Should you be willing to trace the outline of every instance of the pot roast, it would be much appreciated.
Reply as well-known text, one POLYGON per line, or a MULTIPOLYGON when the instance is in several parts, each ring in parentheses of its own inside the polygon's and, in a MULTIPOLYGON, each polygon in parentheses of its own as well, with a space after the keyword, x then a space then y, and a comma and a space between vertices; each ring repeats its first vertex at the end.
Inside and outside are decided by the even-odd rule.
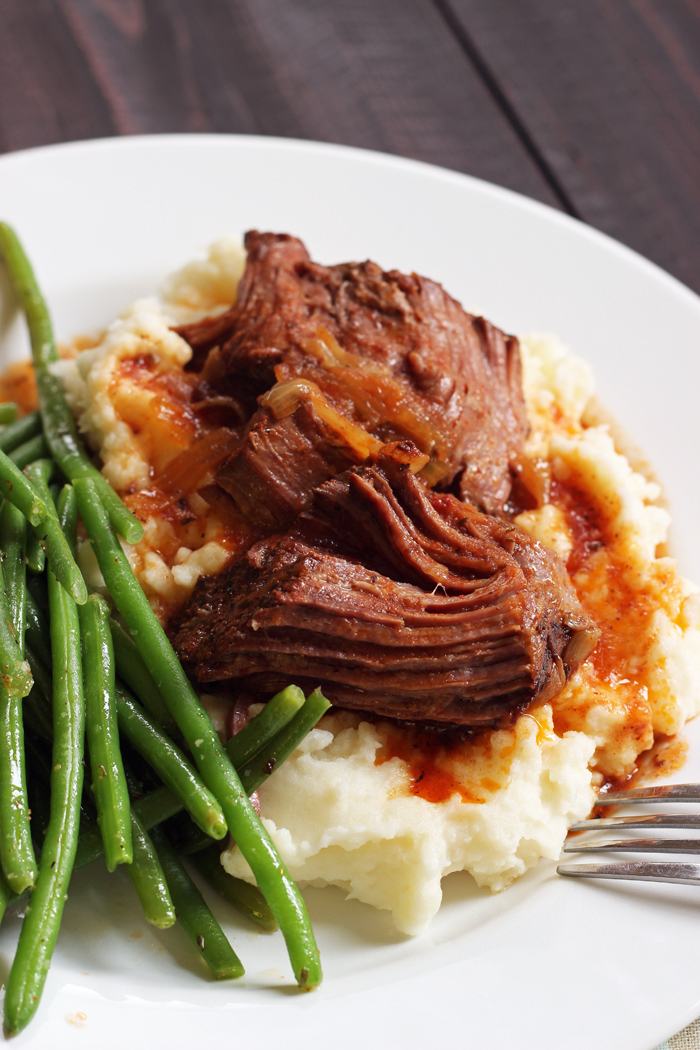
POLYGON ((192 368, 198 372, 197 405, 242 436, 201 495, 218 508, 234 507, 260 539, 225 572, 201 579, 170 631, 176 651, 192 676, 201 683, 232 681, 236 690, 266 697, 293 682, 308 690, 320 685, 333 704, 389 717, 438 725, 484 726, 512 716, 534 700, 554 696, 595 645, 598 631, 581 607, 561 559, 509 521, 509 498, 515 475, 528 476, 523 447, 528 430, 517 340, 467 313, 432 280, 382 269, 370 262, 324 267, 312 262, 301 241, 287 235, 248 233, 248 260, 236 302, 227 313, 178 330, 193 346, 192 368))
MULTIPOLYGON (((436 283, 421 276, 382 271, 374 262, 350 263, 327 267, 312 262, 302 242, 286 235, 251 232, 246 235, 247 263, 234 306, 223 316, 178 330, 193 346, 195 365, 202 368, 201 395, 216 398, 229 397, 246 423, 258 408, 257 400, 279 382, 301 379, 311 381, 339 414, 381 442, 408 438, 431 458, 422 472, 426 483, 444 488, 457 483, 461 496, 490 513, 503 514, 528 428, 523 395, 518 341, 482 319, 470 315, 436 283)), ((243 481, 238 474, 256 453, 248 448, 223 466, 216 481, 236 499, 243 481)), ((257 416, 249 433, 255 436, 261 417, 257 416)))
POLYGON ((200 580, 172 635, 179 657, 201 683, 234 679, 242 690, 269 695, 293 681, 305 688, 320 686, 334 704, 395 718, 470 726, 487 724, 535 699, 554 695, 595 644, 597 632, 581 607, 560 558, 510 523, 483 513, 448 494, 433 494, 412 472, 425 458, 408 441, 386 445, 369 463, 350 469, 316 488, 312 507, 288 530, 258 542, 226 572, 200 580))

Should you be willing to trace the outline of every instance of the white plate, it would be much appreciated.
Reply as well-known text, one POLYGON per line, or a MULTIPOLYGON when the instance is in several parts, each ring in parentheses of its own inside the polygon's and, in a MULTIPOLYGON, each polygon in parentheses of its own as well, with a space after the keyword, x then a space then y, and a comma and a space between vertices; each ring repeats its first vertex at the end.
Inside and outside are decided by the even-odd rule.
MULTIPOLYGON (((685 574, 700 580, 698 459, 700 452, 700 299, 656 267, 602 235, 537 203, 469 178, 413 162, 339 147, 248 137, 165 136, 60 146, 0 157, 0 212, 22 235, 51 304, 59 338, 102 325, 135 296, 153 291, 163 276, 217 237, 254 227, 295 233, 323 263, 370 257, 387 267, 418 271, 439 280, 466 305, 510 331, 554 330, 594 366, 602 399, 648 452, 666 484, 675 519, 672 542, 685 574)), ((159 934, 144 924, 123 872, 108 878, 96 865, 76 876, 39 1014, 15 1047, 176 1050, 220 1038, 226 1045, 351 1050, 361 1045, 423 1049, 434 1043, 491 1050, 648 1050, 700 1014, 700 925, 698 890, 564 880, 545 862, 500 896, 475 890, 465 875, 445 880, 445 902, 429 933, 412 941, 395 934, 387 917, 332 890, 307 893, 327 973, 322 989, 311 995, 296 994, 280 936, 258 935, 228 909, 217 906, 249 973, 236 985, 209 982, 177 930, 159 934)), ((13 357, 26 349, 21 325, 0 309, 0 335, 13 357)), ((9 918, 0 934, 0 982, 6 975, 20 920, 9 918)), ((700 780, 700 725, 695 725, 683 778, 700 780)))

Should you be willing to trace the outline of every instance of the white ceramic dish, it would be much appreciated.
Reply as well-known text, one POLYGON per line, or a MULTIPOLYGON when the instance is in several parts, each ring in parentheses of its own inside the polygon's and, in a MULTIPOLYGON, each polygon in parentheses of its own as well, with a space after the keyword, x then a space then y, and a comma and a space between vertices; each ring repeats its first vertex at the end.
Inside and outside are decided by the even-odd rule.
MULTIPOLYGON (((410 161, 333 146, 234 136, 170 136, 105 141, 47 148, 0 158, 0 212, 23 236, 51 305, 59 338, 101 325, 136 296, 152 291, 164 275, 219 236, 255 227, 296 233, 323 263, 370 257, 387 267, 419 271, 440 281, 464 303, 510 331, 554 330, 594 366, 602 399, 647 451, 664 481, 675 517, 672 544, 686 574, 700 581, 698 457, 700 453, 700 299, 653 265, 602 235, 537 203, 469 178, 410 161)), ((96 865, 76 875, 41 1007, 31 1027, 15 1040, 16 1050, 77 1048, 175 1050, 196 1045, 283 1046, 288 1050, 356 1050, 357 1045, 416 1050, 435 1044, 494 1050, 648 1050, 700 1014, 700 928, 697 890, 564 880, 545 862, 501 896, 475 890, 465 875, 445 880, 445 902, 429 933, 412 941, 394 933, 389 918, 332 890, 307 893, 327 973, 322 989, 310 996, 295 993, 281 937, 259 935, 225 906, 217 908, 248 971, 237 984, 209 982, 177 930, 159 933, 145 925, 123 873, 109 877, 96 865)), ((27 352, 22 327, 2 294, 0 329, 4 359, 27 352)), ((0 982, 5 979, 20 922, 9 916, 0 933, 0 982)), ((700 725, 690 726, 691 750, 682 778, 700 780, 700 725)))

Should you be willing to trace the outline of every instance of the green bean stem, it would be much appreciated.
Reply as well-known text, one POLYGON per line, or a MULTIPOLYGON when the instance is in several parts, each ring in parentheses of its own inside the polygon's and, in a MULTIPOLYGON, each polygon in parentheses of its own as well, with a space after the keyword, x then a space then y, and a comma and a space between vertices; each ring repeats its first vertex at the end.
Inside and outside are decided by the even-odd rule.
POLYGON ((110 619, 110 626, 114 648, 117 673, 139 699, 150 715, 170 733, 180 736, 177 726, 132 638, 116 620, 110 619))
POLYGON ((63 586, 80 606, 87 600, 87 587, 61 528, 52 503, 48 485, 54 466, 51 460, 43 459, 34 462, 26 468, 25 474, 49 509, 43 521, 35 527, 35 531, 51 563, 52 569, 63 586))
POLYGON ((44 458, 50 455, 50 451, 43 434, 39 434, 8 453, 8 457, 12 460, 19 469, 22 470, 31 463, 39 459, 44 458))
POLYGON ((149 763, 164 783, 179 797, 197 825, 206 835, 220 840, 226 835, 227 827, 224 815, 215 797, 205 786, 197 772, 178 747, 168 738, 127 690, 118 685, 116 692, 116 706, 120 729, 130 742, 149 763))
POLYGON ((142 526, 127 508, 100 472, 92 465, 78 436, 76 425, 66 399, 61 379, 50 371, 51 367, 58 359, 49 312, 36 280, 32 267, 15 232, 5 223, 0 222, 0 246, 13 287, 24 311, 29 331, 36 376, 40 409, 45 435, 53 457, 70 480, 87 477, 92 479, 116 529, 128 542, 137 543, 144 533, 142 526))
POLYGON ((0 434, 0 450, 4 452, 9 453, 24 443, 42 433, 42 425, 40 413, 35 411, 7 425, 0 434))
POLYGON ((27 478, 7 455, 0 450, 0 494, 14 504, 24 515, 33 526, 38 526, 49 515, 49 510, 45 503, 39 496, 34 487, 27 478))
POLYGON ((298 686, 290 685, 267 702, 261 711, 248 722, 240 731, 230 738, 226 745, 226 750, 230 760, 237 769, 247 762, 279 731, 293 718, 304 704, 304 694, 298 686))
POLYGON ((276 920, 259 889, 248 883, 229 874, 221 865, 221 851, 215 844, 206 849, 190 855, 189 860, 205 879, 220 895, 237 909, 268 932, 274 932, 278 927, 276 920))
POLYGON ((35 532, 33 530, 28 533, 26 549, 26 555, 27 567, 31 574, 35 576, 43 573, 45 568, 46 563, 44 550, 35 532))
POLYGON ((18 416, 18 407, 16 403, 10 402, 0 403, 0 426, 6 426, 6 425, 16 421, 18 416))
POLYGON ((92 778, 92 785, 105 851, 106 866, 112 872, 118 864, 130 864, 133 857, 129 795, 120 751, 116 709, 114 660, 109 625, 109 605, 102 596, 93 593, 79 611, 83 666, 86 715, 86 731, 92 778))
MULTIPOLYGON (((40 858, 38 878, 24 919, 14 960, 8 979, 4 1007, 6 1033, 12 1036, 24 1028, 36 1012, 57 937, 77 847, 83 774, 84 707, 77 607, 49 567, 49 593, 53 666, 58 669, 53 684, 54 740, 52 758, 50 819, 40 858)), ((70 536, 75 526, 74 506, 66 486, 59 501, 59 517, 70 536)))
MULTIPOLYGON (((21 698, 10 695, 5 688, 0 687, 0 769, 4 771, 0 785, 0 861, 4 875, 13 891, 18 892, 34 885, 37 870, 30 830, 24 747, 24 736, 21 698)), ((8 616, 19 657, 23 656, 25 594, 26 590, 26 569, 24 561, 24 549, 26 538, 26 519, 12 504, 5 500, 0 508, 0 546, 7 602, 0 602, 0 614, 8 616)))
POLYGON ((219 924, 196 886, 162 831, 159 827, 153 830, 152 837, 164 871, 175 907, 178 920, 193 943, 198 949, 217 980, 234 979, 243 976, 245 971, 219 924))
POLYGON ((134 575, 125 554, 110 527, 108 517, 100 503, 96 489, 89 479, 79 479, 75 484, 81 516, 108 589, 159 689, 189 746, 204 781, 220 803, 230 831, 237 842, 277 920, 286 942, 295 977, 300 986, 308 990, 320 984, 322 974, 318 950, 303 899, 251 804, 207 714, 200 703, 144 593, 134 575))
POLYGON ((162 929, 172 926, 175 922, 177 917, 159 856, 147 831, 137 815, 132 811, 133 862, 127 868, 128 873, 141 902, 145 917, 150 924, 162 929))
POLYGON ((298 746, 301 741, 316 724, 331 705, 318 689, 309 695, 302 708, 280 732, 246 764, 238 767, 242 785, 248 794, 252 794, 287 758, 298 746))

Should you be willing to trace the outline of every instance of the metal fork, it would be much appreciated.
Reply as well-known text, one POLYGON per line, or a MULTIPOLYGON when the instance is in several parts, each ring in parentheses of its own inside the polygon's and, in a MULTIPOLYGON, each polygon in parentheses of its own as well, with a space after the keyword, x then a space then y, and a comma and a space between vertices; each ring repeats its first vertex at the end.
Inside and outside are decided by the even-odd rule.
MULTIPOLYGON (((587 877, 687 884, 700 886, 700 863, 652 862, 640 862, 573 865, 558 865, 557 872, 562 875, 576 877, 587 877)), ((568 840, 564 847, 565 853, 586 853, 602 851, 700 855, 700 838, 640 838, 623 840, 587 841, 580 843, 568 840)), ((638 816, 618 816, 588 819, 573 825, 569 831, 586 831, 613 828, 622 830, 649 829, 700 830, 700 814, 690 816, 678 814, 667 815, 649 814, 638 816)), ((637 788, 607 793, 598 797, 597 806, 622 805, 663 802, 700 804, 700 784, 687 784, 637 788)))

